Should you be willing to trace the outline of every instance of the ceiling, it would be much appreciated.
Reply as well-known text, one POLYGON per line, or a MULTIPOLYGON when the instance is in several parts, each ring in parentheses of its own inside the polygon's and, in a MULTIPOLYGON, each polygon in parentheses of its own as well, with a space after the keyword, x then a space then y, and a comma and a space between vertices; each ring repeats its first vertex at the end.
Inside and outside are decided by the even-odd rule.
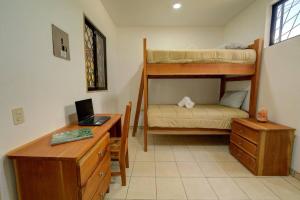
POLYGON ((224 26, 229 20, 256 0, 101 0, 104 6, 112 18, 116 25, 121 26, 224 26), (172 5, 178 2, 182 4, 182 8, 178 10, 173 10, 172 5))

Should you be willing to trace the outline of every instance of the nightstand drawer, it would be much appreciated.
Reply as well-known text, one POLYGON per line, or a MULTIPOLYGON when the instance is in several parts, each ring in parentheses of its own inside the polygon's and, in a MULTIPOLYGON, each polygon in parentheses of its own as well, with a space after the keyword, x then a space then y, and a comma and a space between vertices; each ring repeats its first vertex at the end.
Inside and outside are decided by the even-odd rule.
POLYGON ((251 171, 256 174, 256 167, 257 169, 256 159, 253 158, 235 145, 236 144, 230 143, 230 151, 232 155, 236 158, 243 164, 251 171))
POLYGON ((259 136, 258 132, 247 127, 243 126, 242 125, 235 122, 233 122, 232 125, 232 132, 233 132, 250 141, 256 144, 258 144, 259 140, 259 136))
POLYGON ((231 133, 230 139, 231 143, 233 143, 237 146, 242 149, 246 152, 252 156, 256 158, 257 154, 257 145, 254 144, 243 138, 237 134, 236 135, 233 131, 233 133, 231 133))

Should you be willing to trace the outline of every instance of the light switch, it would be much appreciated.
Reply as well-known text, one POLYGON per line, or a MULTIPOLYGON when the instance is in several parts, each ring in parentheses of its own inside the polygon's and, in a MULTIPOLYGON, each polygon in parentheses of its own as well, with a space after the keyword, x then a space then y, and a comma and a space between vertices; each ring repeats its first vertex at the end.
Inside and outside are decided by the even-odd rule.
POLYGON ((24 123, 24 113, 23 108, 14 108, 16 109, 12 109, 12 111, 13 121, 14 125, 18 125, 24 123))

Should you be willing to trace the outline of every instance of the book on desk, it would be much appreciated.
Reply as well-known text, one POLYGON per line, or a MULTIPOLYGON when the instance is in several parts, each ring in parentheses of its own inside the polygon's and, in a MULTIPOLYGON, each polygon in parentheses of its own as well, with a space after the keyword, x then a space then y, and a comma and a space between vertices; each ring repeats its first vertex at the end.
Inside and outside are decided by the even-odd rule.
POLYGON ((85 139, 93 137, 93 134, 91 129, 89 128, 84 128, 80 129, 69 131, 53 134, 51 140, 51 145, 56 145, 64 143, 76 141, 85 139))

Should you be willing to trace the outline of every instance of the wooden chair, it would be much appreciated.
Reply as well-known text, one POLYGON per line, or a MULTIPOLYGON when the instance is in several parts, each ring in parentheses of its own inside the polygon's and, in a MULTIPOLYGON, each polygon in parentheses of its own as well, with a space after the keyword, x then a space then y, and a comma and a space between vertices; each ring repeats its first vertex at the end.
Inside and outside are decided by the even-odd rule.
POLYGON ((112 176, 121 176, 122 183, 122 187, 126 185, 126 168, 129 168, 129 164, 128 145, 128 135, 130 124, 131 106, 132 102, 129 102, 126 107, 125 115, 123 124, 122 133, 121 137, 114 137, 110 138, 110 145, 111 159, 114 161, 119 161, 120 171, 121 172, 112 172, 112 176))

